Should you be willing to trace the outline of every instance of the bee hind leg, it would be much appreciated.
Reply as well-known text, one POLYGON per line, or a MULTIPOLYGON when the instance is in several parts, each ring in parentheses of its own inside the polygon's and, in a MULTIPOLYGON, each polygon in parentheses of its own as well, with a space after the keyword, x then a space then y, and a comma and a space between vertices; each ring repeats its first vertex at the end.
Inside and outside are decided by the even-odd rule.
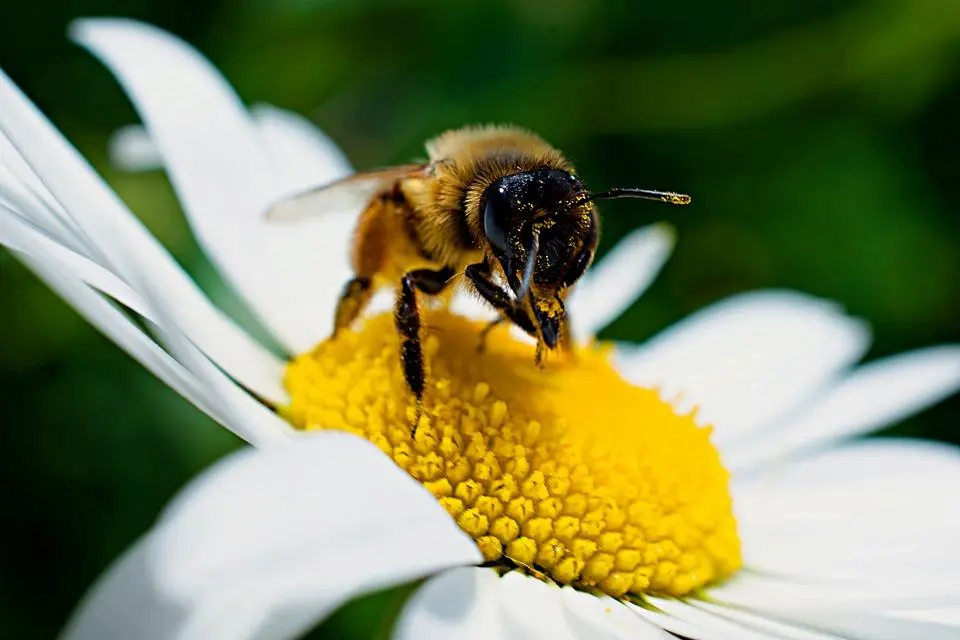
POLYGON ((401 279, 400 293, 397 300, 395 312, 395 323, 401 339, 400 348, 401 362, 406 383, 416 398, 417 410, 414 432, 420 417, 426 381, 422 345, 420 337, 421 319, 417 302, 416 289, 431 296, 440 293, 447 285, 454 274, 453 269, 445 268, 440 270, 420 269, 408 272, 401 279))

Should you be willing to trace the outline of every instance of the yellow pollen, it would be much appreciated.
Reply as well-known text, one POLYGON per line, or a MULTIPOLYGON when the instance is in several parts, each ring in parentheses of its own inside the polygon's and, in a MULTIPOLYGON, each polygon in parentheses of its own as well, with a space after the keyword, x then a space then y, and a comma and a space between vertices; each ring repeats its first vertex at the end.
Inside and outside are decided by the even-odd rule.
POLYGON ((574 354, 549 357, 543 370, 534 365, 533 347, 515 340, 502 328, 488 334, 484 353, 478 353, 481 325, 442 310, 425 310, 423 317, 427 386, 420 420, 414 434, 415 402, 401 372, 398 337, 390 314, 371 317, 357 331, 347 330, 290 363, 285 380, 292 399, 285 416, 300 429, 340 429, 369 439, 433 494, 492 565, 521 568, 561 583, 615 595, 651 593, 680 596, 734 573, 741 565, 740 547, 728 487, 729 477, 710 441, 710 429, 698 426, 691 415, 679 415, 652 390, 630 386, 611 366, 608 349, 581 346, 574 354))

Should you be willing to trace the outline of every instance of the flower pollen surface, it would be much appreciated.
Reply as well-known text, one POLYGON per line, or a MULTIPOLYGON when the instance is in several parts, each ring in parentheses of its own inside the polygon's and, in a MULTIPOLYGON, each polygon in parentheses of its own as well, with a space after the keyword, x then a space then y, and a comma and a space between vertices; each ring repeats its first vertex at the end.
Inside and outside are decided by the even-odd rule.
POLYGON ((728 487, 729 477, 710 441, 710 429, 696 425, 693 415, 679 415, 653 391, 626 383, 611 365, 608 351, 587 345, 570 354, 549 356, 542 370, 535 365, 532 345, 515 340, 507 329, 497 328, 488 335, 484 352, 477 351, 482 325, 439 309, 423 311, 427 387, 419 423, 414 431, 415 401, 401 373, 398 336, 389 313, 369 318, 356 330, 346 330, 290 363, 285 378, 292 400, 284 415, 300 429, 339 429, 367 438, 430 491, 478 546, 490 565, 521 568, 559 582, 618 596, 651 593, 680 596, 733 573, 741 564, 740 547, 728 487))

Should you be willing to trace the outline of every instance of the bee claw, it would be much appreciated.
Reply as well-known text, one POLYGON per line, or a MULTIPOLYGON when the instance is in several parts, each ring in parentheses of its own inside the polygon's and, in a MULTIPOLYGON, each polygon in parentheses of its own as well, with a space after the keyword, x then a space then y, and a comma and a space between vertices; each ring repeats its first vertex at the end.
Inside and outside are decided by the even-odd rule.
POLYGON ((415 409, 414 417, 411 429, 411 440, 415 439, 416 435, 423 413, 422 398, 417 398, 415 409))

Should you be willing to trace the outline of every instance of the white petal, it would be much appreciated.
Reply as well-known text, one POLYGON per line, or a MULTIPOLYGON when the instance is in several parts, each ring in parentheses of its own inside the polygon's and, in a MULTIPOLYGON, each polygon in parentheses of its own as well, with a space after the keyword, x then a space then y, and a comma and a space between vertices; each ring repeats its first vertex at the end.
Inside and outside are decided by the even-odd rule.
POLYGON ((787 640, 846 640, 842 637, 827 632, 812 630, 801 625, 794 625, 773 619, 762 614, 735 608, 723 606, 700 600, 692 600, 688 603, 696 608, 721 618, 767 634, 771 637, 787 640))
POLYGON ((711 601, 732 606, 754 609, 778 617, 785 617, 786 613, 835 612, 844 611, 866 613, 912 607, 928 607, 951 606, 959 599, 952 593, 956 580, 943 578, 932 584, 898 584, 894 582, 832 581, 828 578, 821 580, 772 577, 744 570, 728 580, 707 590, 704 597, 711 601))
POLYGON ((189 613, 189 603, 177 602, 164 593, 152 578, 154 549, 152 537, 148 536, 138 541, 121 556, 83 599, 61 636, 62 640, 118 640, 135 637, 145 640, 171 640, 177 637, 189 613))
POLYGON ((891 617, 915 620, 923 620, 931 622, 936 622, 944 625, 956 627, 960 631, 960 606, 954 606, 952 607, 942 607, 929 609, 907 610, 900 610, 889 612, 891 617))
MULTIPOLYGON (((897 594, 910 590, 906 585, 918 585, 916 591, 926 591, 960 574, 960 558, 955 550, 960 534, 960 496, 943 488, 960 486, 960 449, 946 445, 910 440, 878 439, 851 444, 797 463, 736 479, 732 487, 746 566, 770 575, 788 576, 800 580, 852 585, 860 582, 874 590, 883 586, 897 594)), ((901 595, 904 601, 912 595, 901 595)))
MULTIPOLYGON (((302 115, 269 105, 253 105, 251 110, 258 136, 261 140, 278 183, 278 191, 287 194, 295 194, 317 186, 319 177, 343 174, 349 171, 350 165, 348 160, 334 142, 302 115)), ((123 170, 135 172, 162 168, 164 160, 147 130, 141 125, 129 125, 116 130, 109 141, 110 161, 123 170)))
POLYGON ((291 446, 239 452, 208 471, 177 497, 144 543, 150 550, 134 550, 108 571, 83 604, 68 628, 67 638, 180 638, 291 638, 303 633, 350 597, 401 583, 453 566, 480 562, 481 556, 472 541, 460 531, 434 498, 371 444, 346 434, 325 433, 305 436, 291 446), (129 605, 124 616, 113 615, 120 603, 129 605), (158 611, 166 615, 157 627, 144 625, 159 618, 158 611), (129 593, 141 596, 130 603, 129 593))
POLYGON ((860 367, 838 382, 792 420, 786 421, 731 450, 725 460, 731 470, 738 471, 780 461, 787 457, 826 445, 835 440, 873 431, 892 424, 953 394, 960 386, 960 346, 938 346, 915 351, 879 360, 860 367))
POLYGON ((639 640, 667 640, 673 638, 657 626, 637 616, 623 603, 608 596, 598 596, 565 586, 561 591, 562 608, 575 637, 580 638, 639 640))
POLYGON ((642 228, 631 233, 619 242, 606 256, 590 269, 577 285, 570 297, 569 305, 573 335, 579 339, 589 339, 613 321, 641 295, 653 281, 672 251, 676 235, 671 226, 664 224, 657 224, 642 228))
POLYGON ((205 387, 211 395, 218 398, 229 428, 254 446, 264 446, 284 442, 296 432, 292 426, 241 388, 192 343, 178 328, 177 311, 164 294, 163 288, 146 279, 133 277, 130 283, 141 292, 145 301, 157 318, 157 330, 166 347, 205 387))
MULTIPOLYGON (((647 601, 669 617, 694 625, 703 630, 695 637, 699 640, 708 640, 708 638, 729 638, 733 640, 766 640, 771 637, 768 629, 758 629, 741 621, 736 621, 722 617, 713 612, 699 608, 690 603, 675 599, 652 597, 648 597, 647 601)), ((772 637, 790 637, 782 635, 772 637)), ((788 627, 784 630, 789 631, 788 627)))
POLYGON ((397 640, 445 640, 450 637, 465 640, 496 640, 506 637, 499 598, 500 578, 493 570, 484 568, 462 567, 443 572, 429 579, 407 602, 394 628, 393 637, 397 640))
POLYGON ((637 349, 625 349, 618 359, 625 377, 637 384, 660 388, 665 398, 674 401, 683 409, 698 407, 700 420, 716 425, 715 440, 724 452, 738 438, 775 420, 860 357, 867 346, 870 334, 862 322, 845 316, 836 305, 800 293, 785 291, 761 291, 734 296, 704 309, 676 324, 637 349))
POLYGON ((813 611, 783 614, 784 619, 803 625, 832 632, 847 638, 862 640, 903 640, 908 639, 937 640, 956 640, 960 627, 930 621, 905 619, 887 615, 881 610, 870 612, 848 612, 834 610, 829 612, 813 611))
MULTIPOLYGON (((202 388, 203 397, 217 399, 215 412, 211 414, 222 424, 247 441, 259 446, 283 439, 292 432, 291 426, 242 390, 193 345, 179 330, 169 310, 169 303, 160 291, 147 300, 108 270, 60 245, 0 204, 0 243, 30 258, 31 265, 45 265, 56 273, 69 274, 68 282, 77 278, 115 299, 157 326, 179 361, 191 374, 186 396, 203 409, 211 403, 199 401, 196 394, 202 388)), ((104 308, 114 316, 118 311, 93 295, 94 309, 104 308)), ((120 331, 129 331, 129 322, 125 318, 121 321, 108 324, 120 331)), ((134 282, 139 289, 149 293, 151 287, 148 281, 134 282)), ((182 382, 176 377, 174 389, 184 393, 182 382)), ((81 311, 86 297, 77 302, 68 298, 81 311)), ((105 328, 95 320, 98 327, 105 328)))
POLYGON ((129 211, 82 157, 26 98, 0 70, 0 128, 49 190, 71 215, 85 236, 92 241, 110 263, 102 265, 117 273, 143 273, 162 290, 176 312, 177 326, 231 376, 272 402, 283 403, 287 398, 281 384, 283 363, 254 342, 214 306, 209 301, 156 240, 129 211), (126 256, 134 256, 135 264, 124 263, 126 256))
MULTIPOLYGON (((334 176, 348 172, 350 168, 349 161, 334 142, 308 120, 301 115, 269 105, 253 105, 251 110, 258 135, 273 167, 280 193, 295 194, 315 187, 323 176, 334 176)), ((118 129, 111 137, 109 148, 111 162, 121 169, 134 172, 162 168, 164 160, 146 129, 141 125, 130 125, 118 129)))
POLYGON ((5 164, 10 155, 16 154, 16 148, 0 133, 0 164, 0 184, 0 203, 41 230, 60 244, 79 254, 87 256, 98 255, 58 204, 51 206, 49 199, 42 197, 26 182, 13 173, 5 164))
MULTIPOLYGON (((17 195, 26 196, 21 207, 15 206, 14 209, 23 214, 28 213, 51 218, 55 221, 55 225, 69 236, 78 238, 82 237, 81 229, 50 192, 26 161, 13 143, 2 130, 0 125, 0 179, 0 191, 5 193, 10 189, 21 192, 17 195)), ((39 219, 38 223, 45 222, 39 219)))
MULTIPOLYGON (((117 77, 135 105, 163 158, 172 182, 179 195, 198 240, 226 278, 288 349, 296 353, 309 349, 329 333, 337 293, 349 276, 347 253, 353 220, 333 214, 319 216, 316 222, 297 225, 268 224, 264 215, 269 206, 288 194, 290 184, 278 178, 283 166, 272 163, 269 146, 264 144, 245 109, 224 79, 199 53, 167 33, 137 22, 107 19, 78 21, 72 29, 73 38, 96 54, 117 77)), ((348 170, 327 146, 316 151, 315 157, 326 156, 326 174, 313 176, 317 185, 342 176, 348 170)))
POLYGON ((309 120, 298 114, 268 105, 255 105, 252 109, 254 120, 270 161, 274 166, 278 183, 277 189, 281 196, 295 194, 346 175, 351 171, 349 161, 336 144, 309 120))
POLYGON ((640 619, 657 626, 677 636, 698 640, 738 640, 737 636, 732 636, 729 632, 712 625, 705 626, 701 624, 671 615, 659 610, 640 606, 629 602, 624 605, 640 619))
POLYGON ((29 254, 40 260, 55 263, 60 271, 71 274, 96 289, 108 295, 145 318, 153 320, 151 312, 138 294, 114 274, 91 260, 65 247, 5 206, 0 204, 0 244, 16 251, 29 254))
POLYGON ((146 335, 118 309, 70 273, 65 271, 55 263, 40 259, 28 253, 23 253, 13 250, 13 254, 35 273, 101 332, 116 343, 152 373, 189 401, 222 424, 226 422, 219 400, 198 383, 197 379, 179 363, 174 360, 146 335))
POLYGON ((160 153, 146 129, 140 125, 129 125, 120 128, 113 133, 108 142, 108 153, 111 163, 121 170, 132 172, 147 171, 161 168, 163 161, 160 153))
POLYGON ((534 578, 512 571, 502 577, 499 591, 501 611, 504 619, 505 637, 518 639, 542 637, 563 640, 572 640, 577 638, 564 615, 561 597, 561 589, 555 585, 549 585, 534 578))

